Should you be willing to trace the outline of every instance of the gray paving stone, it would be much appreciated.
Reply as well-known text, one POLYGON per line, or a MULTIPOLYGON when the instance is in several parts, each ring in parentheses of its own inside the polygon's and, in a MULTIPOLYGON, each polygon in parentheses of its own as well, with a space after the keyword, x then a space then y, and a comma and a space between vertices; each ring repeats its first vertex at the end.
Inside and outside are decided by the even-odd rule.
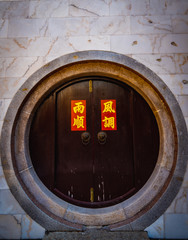
POLYGON ((45 240, 124 240, 149 240, 149 239, 146 232, 140 231, 142 232, 109 232, 102 230, 90 230, 92 231, 80 232, 55 232, 44 235, 46 236, 42 239, 45 240))

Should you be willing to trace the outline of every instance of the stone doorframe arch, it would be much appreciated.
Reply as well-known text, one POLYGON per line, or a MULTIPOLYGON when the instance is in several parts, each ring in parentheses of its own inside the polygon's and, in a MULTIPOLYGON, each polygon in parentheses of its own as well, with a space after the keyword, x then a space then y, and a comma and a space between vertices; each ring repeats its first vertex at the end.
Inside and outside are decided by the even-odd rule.
POLYGON ((188 152, 188 137, 185 122, 180 108, 175 98, 163 81, 153 72, 149 69, 131 58, 117 53, 100 51, 86 51, 69 54, 61 57, 47 64, 32 75, 22 86, 14 97, 8 109, 3 125, 1 139, 1 147, 2 163, 6 179, 12 193, 26 212, 29 215, 37 222, 47 230, 52 231, 77 230, 81 231, 88 227, 104 228, 110 230, 126 230, 130 231, 137 230, 143 230, 154 222, 167 208, 173 200, 182 184, 184 174, 186 167, 188 152), (123 82, 129 85, 142 95, 150 106, 156 118, 158 124, 160 136, 160 147, 159 154, 156 166, 151 176, 145 185, 134 195, 128 199, 120 203, 113 206, 98 209, 94 209, 79 207, 66 202, 60 199, 47 189, 35 173, 29 154, 28 140, 30 125, 33 116, 37 108, 44 98, 60 86, 68 83, 73 79, 85 76, 104 76, 113 78, 123 82))

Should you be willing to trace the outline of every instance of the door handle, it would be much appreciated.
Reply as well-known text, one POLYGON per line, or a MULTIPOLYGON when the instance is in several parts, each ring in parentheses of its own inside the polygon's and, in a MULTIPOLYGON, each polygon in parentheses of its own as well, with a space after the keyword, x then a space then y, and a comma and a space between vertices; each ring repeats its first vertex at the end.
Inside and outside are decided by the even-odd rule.
POLYGON ((91 137, 90 133, 88 132, 83 132, 81 135, 82 143, 85 145, 89 144, 91 137))
POLYGON ((107 136, 106 132, 100 132, 97 134, 98 140, 98 142, 101 144, 105 144, 106 142, 107 136))

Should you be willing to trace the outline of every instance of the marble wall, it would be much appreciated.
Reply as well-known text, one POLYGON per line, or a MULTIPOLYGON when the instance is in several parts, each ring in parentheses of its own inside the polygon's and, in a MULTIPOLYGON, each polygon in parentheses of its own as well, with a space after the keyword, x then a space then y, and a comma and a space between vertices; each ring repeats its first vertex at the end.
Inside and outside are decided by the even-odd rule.
MULTIPOLYGON (((161 77, 174 94, 179 102, 188 126, 188 0, 96 0, 92 1, 86 0, 4 0, 0 0, 0 130, 2 126, 4 117, 11 100, 18 89, 31 74, 48 62, 64 54, 84 50, 108 50, 128 55, 149 67, 161 77)), ((42 238, 45 230, 31 219, 21 208, 12 195, 7 184, 0 165, 0 239, 20 238, 29 239, 42 238)), ((175 199, 164 215, 159 218, 155 223, 146 229, 150 237, 157 238, 188 238, 188 171, 187 171, 180 191, 175 199)))

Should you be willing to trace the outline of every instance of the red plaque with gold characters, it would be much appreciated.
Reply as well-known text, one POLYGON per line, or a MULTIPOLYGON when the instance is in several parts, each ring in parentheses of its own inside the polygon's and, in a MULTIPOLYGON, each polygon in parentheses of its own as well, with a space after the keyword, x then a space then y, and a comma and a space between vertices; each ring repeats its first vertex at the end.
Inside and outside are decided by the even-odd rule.
POLYGON ((71 100, 71 131, 86 131, 86 100, 71 100))
POLYGON ((117 130, 116 115, 116 100, 101 100, 101 129, 106 131, 109 130, 117 130))

